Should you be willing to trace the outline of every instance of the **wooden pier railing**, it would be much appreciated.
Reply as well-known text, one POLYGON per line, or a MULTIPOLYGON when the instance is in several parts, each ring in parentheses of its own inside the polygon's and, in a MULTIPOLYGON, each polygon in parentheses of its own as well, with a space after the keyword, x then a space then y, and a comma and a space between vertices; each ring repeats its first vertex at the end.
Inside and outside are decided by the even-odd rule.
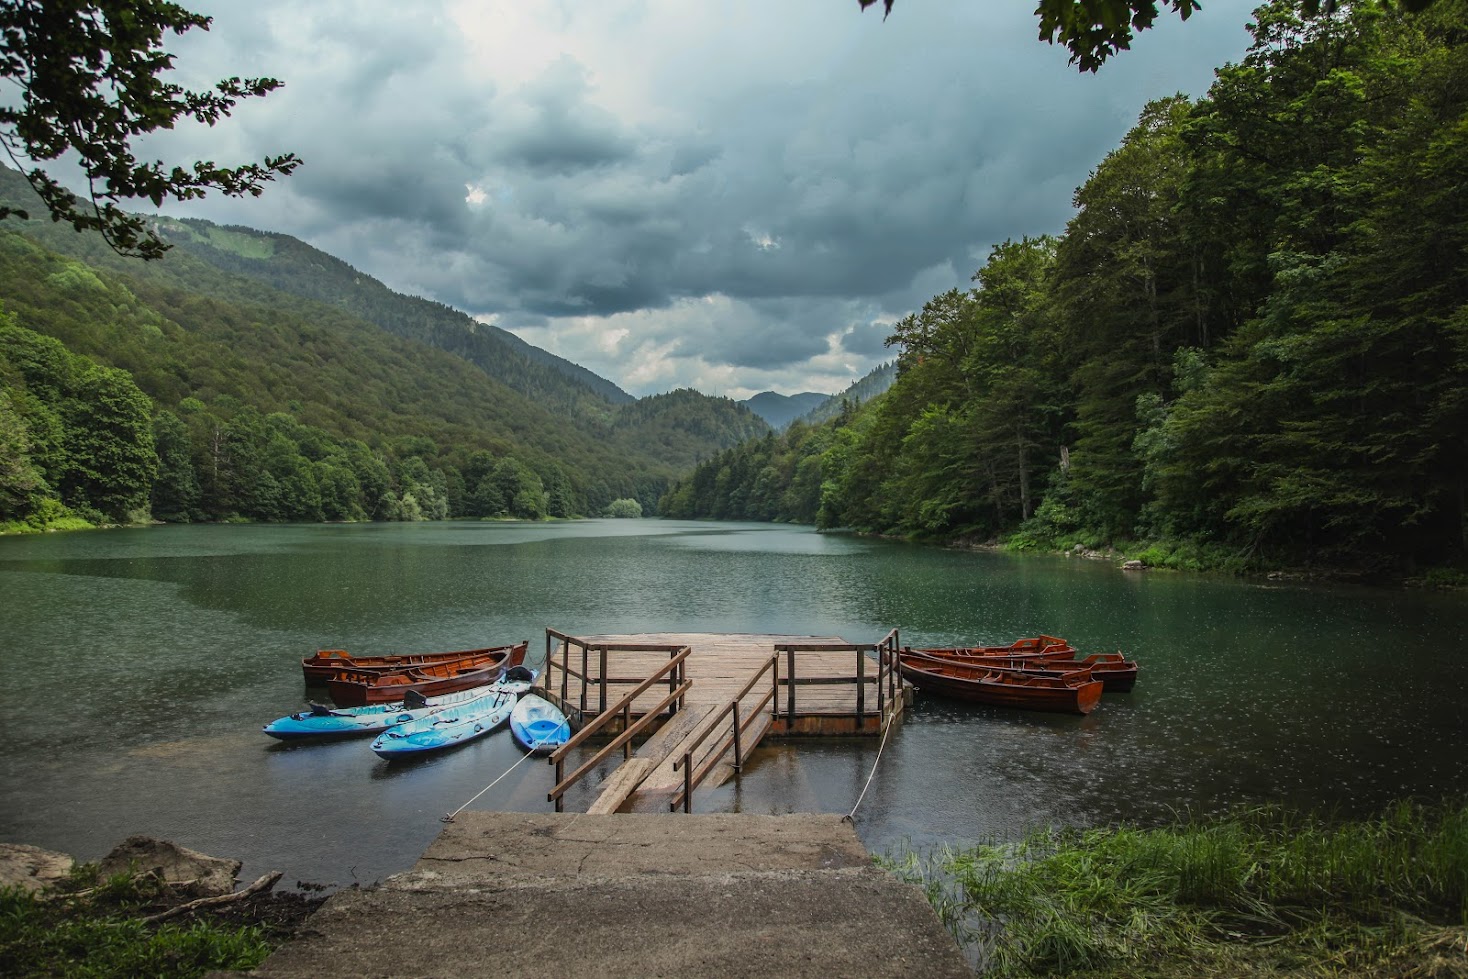
POLYGON ((741 771, 746 757, 744 746, 748 730, 757 724, 764 725, 757 734, 761 736, 770 723, 770 716, 763 713, 778 697, 778 654, 772 654, 764 667, 754 674, 742 690, 720 709, 698 737, 682 745, 682 756, 674 764, 674 770, 684 772, 683 784, 670 803, 670 809, 676 809, 681 802, 685 813, 690 812, 693 790, 698 787, 732 748, 733 754, 732 767, 735 772, 741 771), (695 771, 694 756, 705 740, 717 730, 725 716, 732 717, 730 732, 707 754, 695 771), (770 678, 770 689, 749 709, 741 709, 741 703, 764 677, 767 672, 770 678))
POLYGON ((556 784, 547 795, 558 813, 564 810, 564 794, 619 747, 624 750, 624 760, 631 756, 631 741, 636 735, 659 719, 665 710, 669 718, 676 714, 693 683, 685 677, 684 664, 692 651, 691 647, 638 645, 634 647, 612 644, 587 644, 570 637, 562 637, 564 654, 561 701, 567 700, 566 676, 569 669, 569 648, 573 642, 582 648, 582 670, 581 711, 584 720, 586 713, 588 683, 586 675, 590 651, 596 648, 600 653, 601 676, 598 713, 567 742, 552 753, 549 760, 555 766, 556 784), (640 682, 608 711, 607 706, 607 652, 609 648, 633 648, 639 651, 668 651, 671 655, 668 663, 640 682), (565 757, 619 718, 622 722, 622 731, 567 777, 564 773, 565 757), (669 683, 670 692, 633 722, 631 715, 633 701, 664 679, 669 683))
MULTIPOLYGON (((782 652, 786 666, 783 676, 777 676, 775 683, 786 687, 786 701, 783 713, 788 729, 793 729, 797 716, 797 687, 813 685, 855 685, 855 714, 859 726, 871 712, 879 719, 884 719, 888 708, 901 693, 901 684, 898 652, 901 646, 898 631, 894 628, 878 643, 779 643, 775 645, 777 660, 782 652), (855 676, 800 676, 797 668, 798 652, 855 653, 855 676), (875 711, 868 711, 867 687, 870 683, 875 685, 875 711), (869 675, 868 670, 872 656, 876 661, 874 674, 869 675)), ((781 713, 777 704, 776 713, 781 713)))
MULTIPOLYGON (((609 650, 636 652, 667 652, 680 663, 687 657, 678 654, 689 649, 683 644, 593 643, 547 628, 547 652, 546 656, 547 670, 554 667, 560 671, 560 705, 563 710, 574 710, 579 713, 578 722, 583 722, 589 713, 599 717, 608 713, 609 686, 640 683, 644 677, 615 677, 608 674, 609 650), (578 702, 572 703, 570 696, 570 680, 573 676, 580 681, 578 702), (573 668, 572 647, 580 650, 580 670, 573 668), (557 639, 560 643, 561 662, 555 664, 553 644, 557 639), (591 657, 594 652, 597 658, 598 669, 595 675, 590 674, 591 657), (590 692, 594 685, 597 691, 595 707, 589 704, 590 692)), ((667 676, 670 692, 684 679, 681 670, 676 677, 665 667, 655 675, 667 676)))

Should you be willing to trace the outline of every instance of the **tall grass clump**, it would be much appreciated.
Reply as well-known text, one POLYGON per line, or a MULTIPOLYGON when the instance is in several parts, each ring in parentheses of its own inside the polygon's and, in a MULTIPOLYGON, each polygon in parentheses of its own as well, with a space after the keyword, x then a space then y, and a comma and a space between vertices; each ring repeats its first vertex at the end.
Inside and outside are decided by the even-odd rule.
POLYGON ((1252 809, 1221 818, 1181 820, 1168 827, 1032 831, 1018 843, 986 845, 888 861, 892 870, 922 885, 981 972, 997 975, 1229 975, 1244 971, 1296 975, 1409 975, 1414 952, 1431 947, 1434 964, 1421 975, 1468 975, 1468 806, 1425 806, 1404 801, 1371 820, 1337 823, 1276 808, 1252 809))
POLYGON ((239 926, 200 921, 189 925, 166 923, 153 925, 143 920, 148 910, 155 907, 164 886, 156 877, 120 875, 97 882, 93 866, 74 872, 70 880, 52 889, 36 893, 19 887, 0 887, 0 977, 86 977, 90 979, 130 979, 134 977, 196 977, 215 970, 249 970, 260 964, 271 951, 261 927, 239 926))

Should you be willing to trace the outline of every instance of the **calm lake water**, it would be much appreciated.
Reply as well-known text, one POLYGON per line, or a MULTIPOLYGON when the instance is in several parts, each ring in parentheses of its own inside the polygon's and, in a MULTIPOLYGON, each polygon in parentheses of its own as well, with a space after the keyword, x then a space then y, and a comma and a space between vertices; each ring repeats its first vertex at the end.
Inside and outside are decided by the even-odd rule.
MULTIPOLYGON (((279 868, 288 882, 367 883, 408 868, 442 828, 441 819, 523 758, 505 732, 421 764, 388 766, 361 741, 284 747, 261 734, 260 725, 303 704, 299 658, 322 646, 370 653, 468 648, 530 638, 532 655, 543 655, 546 626, 575 634, 674 631, 818 634, 874 642, 895 626, 908 644, 998 643, 1043 632, 1066 637, 1084 651, 1123 650, 1143 665, 1135 692, 1110 695, 1086 718, 987 709, 922 697, 891 736, 855 825, 872 851, 1013 837, 1030 825, 1165 821, 1174 813, 1274 802, 1356 816, 1405 795, 1431 799, 1468 794, 1468 674, 1462 668, 1468 604, 1462 596, 1122 572, 1104 562, 947 551, 769 525, 633 520, 547 524, 486 523, 173 527, 0 539, 0 659, 7 687, 0 727, 0 841, 30 843, 94 860, 130 834, 147 834, 244 861, 247 878, 279 868)), ((696 797, 702 811, 847 813, 877 758, 877 740, 851 739, 767 744, 739 781, 696 797)), ((538 759, 522 763, 471 808, 546 812, 552 768, 538 759)))

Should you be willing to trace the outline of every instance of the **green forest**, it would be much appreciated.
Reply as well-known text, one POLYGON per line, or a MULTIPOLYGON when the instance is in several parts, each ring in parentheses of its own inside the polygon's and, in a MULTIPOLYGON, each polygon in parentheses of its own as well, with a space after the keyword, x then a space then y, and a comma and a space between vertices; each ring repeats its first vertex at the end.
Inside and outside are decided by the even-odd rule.
POLYGON ((1221 69, 1205 98, 1158 98, 1074 195, 1075 214, 1062 233, 995 246, 970 289, 945 292, 894 327, 898 379, 885 395, 818 427, 803 425, 735 447, 702 464, 661 499, 664 516, 790 520, 928 540, 1002 542, 1014 550, 1116 547, 1153 565, 1240 570, 1283 566, 1375 575, 1462 569, 1468 538, 1468 383, 1468 4, 1444 0, 1415 15, 1387 3, 1358 3, 1310 20, 1285 1, 1256 10, 1248 56, 1221 69))
MULTIPOLYGON (((683 390, 636 401, 609 382, 440 304, 402 295, 295 239, 201 222, 168 223, 175 248, 154 263, 118 257, 101 240, 46 221, 7 221, 0 228, 0 529, 13 531, 159 521, 389 520, 574 517, 631 512, 626 500, 651 513, 670 483, 699 459, 770 430, 759 417, 730 400, 683 390)), ((20 175, 0 167, 0 199, 35 206, 20 175)))

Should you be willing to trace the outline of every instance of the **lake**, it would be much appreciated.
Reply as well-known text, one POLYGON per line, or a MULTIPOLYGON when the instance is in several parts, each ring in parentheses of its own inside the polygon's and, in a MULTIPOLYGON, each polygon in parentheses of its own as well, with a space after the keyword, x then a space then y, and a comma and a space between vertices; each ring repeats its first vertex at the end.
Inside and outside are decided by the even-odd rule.
MULTIPOLYGON (((573 634, 668 631, 817 634, 874 642, 895 626, 911 645, 993 644, 1042 633, 1065 637, 1084 652, 1123 650, 1143 667, 1134 693, 1108 694, 1093 715, 1076 717, 991 709, 918 696, 903 725, 893 729, 855 823, 870 850, 1015 837, 1030 825, 1165 821, 1173 815, 1273 802, 1347 815, 1369 815, 1397 797, 1460 798, 1468 791, 1468 676, 1460 667, 1468 625, 1468 599, 1452 594, 1123 571, 1108 562, 944 550, 766 524, 600 520, 552 523, 181 526, 0 539, 0 659, 6 679, 0 783, 0 841, 29 843, 94 860, 130 834, 146 834, 245 862, 244 877, 282 869, 286 883, 365 884, 408 868, 442 828, 441 817, 508 772, 472 809, 546 811, 553 770, 540 759, 525 761, 505 732, 420 764, 387 765, 362 742, 285 746, 262 735, 261 725, 304 704, 299 658, 323 647, 365 654, 460 649, 531 639, 532 656, 543 656, 546 626, 573 634)), ((699 811, 848 813, 872 771, 880 741, 842 739, 768 742, 737 782, 695 796, 699 811)))

